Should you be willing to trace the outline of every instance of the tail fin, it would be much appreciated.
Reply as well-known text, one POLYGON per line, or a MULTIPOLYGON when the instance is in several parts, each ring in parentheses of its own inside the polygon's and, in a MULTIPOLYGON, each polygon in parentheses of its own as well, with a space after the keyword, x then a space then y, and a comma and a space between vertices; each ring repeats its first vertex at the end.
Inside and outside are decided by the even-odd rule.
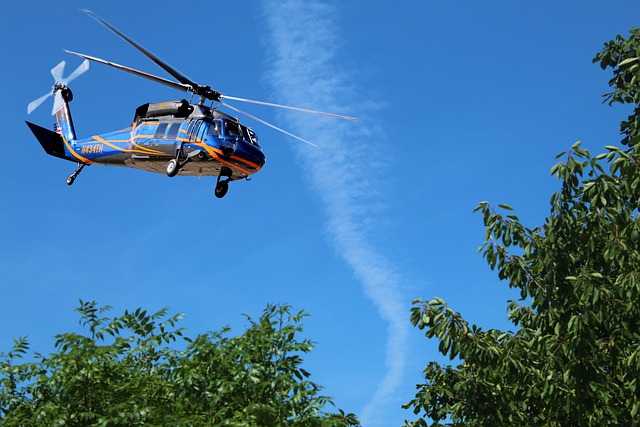
POLYGON ((73 95, 70 89, 65 86, 56 87, 55 94, 55 99, 54 106, 58 129, 61 133, 63 140, 69 143, 76 140, 76 136, 68 103, 73 100, 73 95))
POLYGON ((56 120, 58 123, 58 127, 65 141, 70 142, 76 140, 76 131, 73 126, 73 120, 71 120, 71 112, 69 109, 69 102, 73 101, 73 94, 69 88, 65 86, 63 86, 55 93, 56 99, 55 103, 59 105, 56 110, 56 120))
POLYGON ((43 148, 49 155, 68 160, 75 161, 75 159, 71 158, 66 155, 64 144, 62 136, 58 133, 26 121, 26 123, 43 148))
POLYGON ((50 97, 54 95, 54 104, 52 114, 56 115, 56 118, 59 130, 63 139, 63 143, 69 143, 76 140, 75 130, 72 122, 68 104, 73 99, 73 95, 67 84, 85 72, 89 69, 89 60, 86 60, 67 77, 63 76, 65 65, 63 60, 51 70, 51 75, 53 76, 55 83, 51 91, 39 98, 29 103, 27 110, 28 115, 50 97))

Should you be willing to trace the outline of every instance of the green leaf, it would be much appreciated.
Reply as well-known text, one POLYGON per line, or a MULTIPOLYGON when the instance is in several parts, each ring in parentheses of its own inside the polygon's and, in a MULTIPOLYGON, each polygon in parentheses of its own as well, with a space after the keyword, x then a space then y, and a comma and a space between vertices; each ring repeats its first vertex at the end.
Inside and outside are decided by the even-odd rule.
POLYGON ((640 59, 640 58, 636 57, 632 57, 634 58, 628 58, 622 61, 617 65, 620 67, 624 67, 631 64, 637 63, 640 59))

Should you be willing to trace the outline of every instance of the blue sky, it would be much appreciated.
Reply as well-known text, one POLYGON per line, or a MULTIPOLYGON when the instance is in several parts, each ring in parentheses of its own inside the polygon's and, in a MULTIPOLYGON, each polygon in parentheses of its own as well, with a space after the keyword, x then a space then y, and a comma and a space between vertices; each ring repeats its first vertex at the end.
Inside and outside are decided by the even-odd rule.
MULTIPOLYGON (((511 204, 528 227, 540 225, 548 211, 548 200, 559 184, 549 174, 555 155, 579 140, 594 153, 619 141, 618 124, 627 112, 600 104, 609 76, 590 61, 604 42, 638 24, 640 5, 635 1, 507 2, 384 1, 316 2, 299 1, 187 2, 177 11, 175 2, 134 3, 48 2, 39 0, 5 5, 0 19, 3 93, 0 118, 5 133, 0 214, 0 351, 9 350, 13 338, 28 335, 35 350, 50 351, 55 333, 78 328, 74 310, 80 298, 114 306, 115 313, 138 307, 185 312, 183 324, 192 335, 230 325, 238 334, 247 325, 241 314, 258 315, 267 303, 288 303, 309 313, 304 334, 318 345, 305 359, 307 368, 340 408, 357 413, 368 426, 399 425, 413 414, 399 407, 411 398, 427 362, 440 359, 436 342, 429 342, 408 324, 411 299, 441 297, 474 324, 507 329, 505 300, 516 297, 488 268, 477 250, 485 237, 480 217, 471 211, 481 200, 511 204), (362 120, 355 124, 243 105, 235 105, 318 144, 317 150, 244 118, 258 133, 268 162, 251 182, 233 182, 224 200, 213 197, 214 179, 174 178, 134 170, 96 166, 86 168, 71 188, 64 183, 76 165, 47 156, 24 124, 25 118, 46 127, 53 123, 48 104, 27 117, 25 106, 51 88, 50 69, 64 58, 69 73, 81 60, 64 53, 63 48, 94 55, 165 77, 162 70, 82 13, 80 8, 89 8, 194 80, 231 95, 356 115, 362 120)), ((94 63, 88 73, 71 84, 75 97, 71 107, 77 133, 81 137, 126 127, 140 103, 183 97, 181 93, 94 63)))

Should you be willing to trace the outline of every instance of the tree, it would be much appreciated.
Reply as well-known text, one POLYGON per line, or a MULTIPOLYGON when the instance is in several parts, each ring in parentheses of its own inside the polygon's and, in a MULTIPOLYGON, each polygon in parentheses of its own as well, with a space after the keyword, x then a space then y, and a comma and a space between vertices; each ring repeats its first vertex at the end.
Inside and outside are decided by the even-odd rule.
MULTIPOLYGON (((491 269, 497 269, 498 277, 520 292, 520 300, 508 302, 508 319, 514 324, 516 331, 484 330, 467 322, 441 299, 415 301, 411 311, 411 322, 430 338, 437 338, 441 354, 460 361, 455 367, 432 362, 424 369, 425 383, 418 385, 415 398, 404 406, 432 420, 432 425, 478 426, 491 425, 569 426, 638 425, 640 417, 640 226, 638 219, 638 200, 640 196, 640 107, 640 30, 634 27, 629 38, 618 37, 607 43, 594 59, 604 69, 611 68, 614 76, 609 83, 613 91, 605 96, 605 103, 634 103, 635 110, 621 125, 622 147, 606 146, 607 152, 593 157, 577 143, 557 157, 562 160, 550 170, 561 181, 561 189, 551 197, 550 215, 542 226, 531 229, 522 225, 510 206, 483 202, 475 209, 481 212, 486 230, 486 239, 481 249, 491 269)), ((420 419, 412 424, 425 427, 430 422, 420 419)))
POLYGON ((323 409, 332 404, 330 398, 319 394, 321 387, 309 380, 310 374, 302 368, 302 354, 312 351, 312 342, 298 339, 304 312, 292 314, 289 306, 268 306, 258 320, 247 317, 250 325, 242 335, 230 337, 228 328, 190 338, 183 336, 183 330, 175 327, 182 315, 169 316, 166 309, 150 314, 141 309, 113 318, 104 317, 110 307, 98 307, 96 302, 81 302, 78 311, 85 334, 65 333, 56 336, 55 353, 45 356, 35 353, 32 362, 21 362, 30 350, 26 338, 16 340, 12 350, 0 356, 0 425, 7 426, 263 426, 359 426, 356 416, 340 410, 332 414, 323 409))

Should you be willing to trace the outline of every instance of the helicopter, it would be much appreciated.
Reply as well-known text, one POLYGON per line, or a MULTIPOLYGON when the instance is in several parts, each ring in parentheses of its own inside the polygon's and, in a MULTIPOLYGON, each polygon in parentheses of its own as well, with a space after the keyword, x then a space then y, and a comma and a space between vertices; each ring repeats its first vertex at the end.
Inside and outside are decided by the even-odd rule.
POLYGON ((71 186, 86 165, 98 164, 129 167, 157 173, 165 173, 168 177, 183 176, 217 176, 214 194, 220 199, 227 194, 229 182, 242 179, 248 180, 265 165, 266 158, 256 132, 233 116, 219 110, 220 105, 314 147, 315 144, 235 107, 223 100, 236 101, 309 113, 348 120, 358 120, 353 117, 273 103, 225 95, 207 86, 196 83, 92 12, 83 10, 88 15, 134 47, 173 77, 176 81, 157 76, 93 56, 66 50, 70 54, 83 58, 83 62, 68 77, 64 77, 65 60, 50 70, 55 82, 50 92, 28 104, 28 115, 50 97, 54 97, 52 115, 57 116, 53 131, 27 121, 25 122, 48 155, 78 163, 77 169, 67 178, 66 183, 71 186), (69 107, 73 94, 68 84, 88 70, 90 62, 100 63, 184 92, 191 93, 191 102, 184 99, 145 103, 136 108, 132 123, 126 128, 81 139, 77 138, 69 107), (192 102, 194 96, 199 98, 197 102, 192 102))

